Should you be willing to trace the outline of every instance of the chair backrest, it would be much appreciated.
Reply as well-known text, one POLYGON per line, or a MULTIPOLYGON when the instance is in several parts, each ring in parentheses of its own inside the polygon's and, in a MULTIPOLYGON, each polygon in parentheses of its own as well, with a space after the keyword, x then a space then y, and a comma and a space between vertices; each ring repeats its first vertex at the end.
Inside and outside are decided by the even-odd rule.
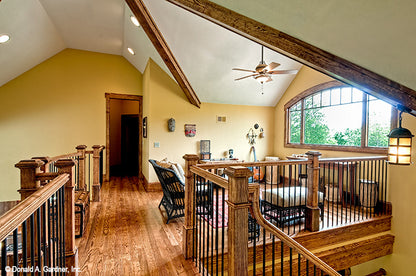
POLYGON ((184 205, 184 187, 175 172, 171 169, 163 167, 157 164, 155 160, 149 158, 149 161, 152 165, 161 184, 163 192, 167 199, 171 201, 172 204, 181 206, 184 205))

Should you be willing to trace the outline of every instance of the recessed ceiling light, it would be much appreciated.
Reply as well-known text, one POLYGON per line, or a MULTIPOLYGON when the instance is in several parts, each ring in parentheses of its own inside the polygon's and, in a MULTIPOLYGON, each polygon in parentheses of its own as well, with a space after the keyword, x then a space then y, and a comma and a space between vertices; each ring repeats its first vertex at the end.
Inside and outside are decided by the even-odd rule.
POLYGON ((130 54, 135 55, 135 53, 133 49, 131 48, 127 48, 127 50, 128 50, 130 54))
POLYGON ((139 27, 140 25, 140 24, 136 17, 132 15, 130 17, 131 22, 136 26, 139 27))
POLYGON ((10 36, 6 34, 2 34, 1 36, 0 34, 0 43, 4 43, 10 40, 10 36))

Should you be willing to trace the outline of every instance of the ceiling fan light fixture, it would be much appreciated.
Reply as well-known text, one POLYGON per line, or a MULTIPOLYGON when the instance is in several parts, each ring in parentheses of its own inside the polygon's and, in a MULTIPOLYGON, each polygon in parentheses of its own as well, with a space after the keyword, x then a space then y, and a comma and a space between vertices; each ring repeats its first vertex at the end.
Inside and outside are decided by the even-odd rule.
POLYGON ((270 79, 269 78, 268 76, 261 74, 263 75, 259 75, 254 77, 258 82, 262 84, 270 79))
POLYGON ((135 26, 140 27, 140 24, 136 17, 133 15, 131 15, 130 18, 131 21, 135 26))

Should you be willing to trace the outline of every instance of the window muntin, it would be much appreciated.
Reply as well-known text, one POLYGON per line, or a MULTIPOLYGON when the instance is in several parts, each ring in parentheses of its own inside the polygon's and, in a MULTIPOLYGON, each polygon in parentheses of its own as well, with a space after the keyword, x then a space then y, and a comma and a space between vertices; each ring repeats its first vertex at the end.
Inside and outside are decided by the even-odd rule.
POLYGON ((360 90, 349 86, 339 86, 322 90, 306 96, 288 108, 288 117, 289 121, 288 128, 288 144, 337 146, 387 148, 387 136, 391 127, 391 115, 393 111, 392 106, 376 98, 366 94, 360 90))

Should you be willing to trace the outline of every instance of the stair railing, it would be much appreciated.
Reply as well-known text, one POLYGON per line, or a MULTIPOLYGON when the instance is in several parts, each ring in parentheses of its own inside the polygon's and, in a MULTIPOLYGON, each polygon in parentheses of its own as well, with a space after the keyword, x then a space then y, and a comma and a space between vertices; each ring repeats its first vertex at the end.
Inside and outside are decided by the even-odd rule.
POLYGON ((259 202, 260 188, 258 184, 248 184, 248 179, 254 175, 250 170, 243 166, 232 166, 225 169, 228 180, 209 170, 216 170, 217 166, 196 165, 199 158, 195 155, 185 155, 186 164, 185 213, 185 219, 183 237, 183 251, 186 258, 192 258, 199 268, 199 272, 203 275, 223 274, 234 275, 241 275, 256 274, 261 271, 277 275, 304 275, 308 272, 332 275, 340 275, 334 270, 264 218, 261 214, 259 202), (263 258, 256 258, 260 253, 256 251, 256 241, 260 234, 260 225, 263 232, 263 258), (267 235, 272 236, 273 244, 273 249, 271 254, 265 252, 265 247, 267 235), (228 220, 224 220, 226 207, 228 211, 228 220), (205 197, 207 189, 211 189, 211 194, 205 197), (275 246, 275 239, 281 240, 279 244, 275 246), (275 257, 275 252, 279 248, 278 252, 275 257), (251 209, 251 216, 248 214, 251 209))

